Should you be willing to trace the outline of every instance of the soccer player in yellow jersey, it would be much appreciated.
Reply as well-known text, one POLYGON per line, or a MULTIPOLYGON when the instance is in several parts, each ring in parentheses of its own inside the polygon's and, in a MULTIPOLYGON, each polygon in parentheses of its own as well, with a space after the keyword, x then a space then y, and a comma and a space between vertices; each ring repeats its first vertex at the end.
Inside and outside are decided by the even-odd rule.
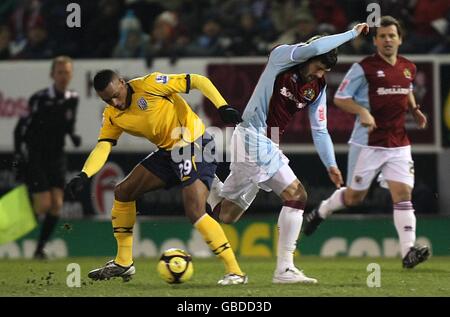
POLYGON ((96 281, 120 276, 127 282, 135 272, 132 255, 133 229, 136 217, 135 201, 141 195, 149 191, 181 185, 184 208, 187 216, 215 254, 225 263, 226 275, 217 283, 224 285, 243 284, 247 283, 247 276, 242 272, 221 226, 205 212, 206 202, 217 165, 214 156, 214 139, 205 132, 205 126, 179 93, 187 93, 192 89, 198 89, 216 106, 223 121, 235 124, 241 121, 240 113, 234 108, 229 106, 208 78, 195 74, 164 74, 156 72, 127 82, 111 70, 102 70, 94 76, 94 88, 106 104, 97 144, 88 157, 81 172, 66 185, 68 194, 75 196, 83 187, 91 176, 98 172, 105 163, 111 150, 123 132, 142 137, 157 145, 158 149, 137 164, 130 174, 115 187, 112 214, 112 222, 114 235, 117 241, 117 256, 103 267, 90 271, 88 276, 96 281))

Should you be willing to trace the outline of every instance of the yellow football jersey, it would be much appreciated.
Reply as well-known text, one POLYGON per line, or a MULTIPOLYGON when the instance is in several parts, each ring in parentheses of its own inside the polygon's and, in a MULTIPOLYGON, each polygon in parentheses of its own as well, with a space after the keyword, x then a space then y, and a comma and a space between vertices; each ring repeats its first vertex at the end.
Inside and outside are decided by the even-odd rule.
POLYGON ((156 72, 143 77, 136 78, 127 82, 131 89, 131 104, 126 110, 121 110, 109 105, 104 108, 102 127, 97 141, 107 140, 116 143, 122 132, 147 139, 153 143, 159 148, 170 150, 176 146, 181 146, 192 142, 205 133, 205 125, 187 103, 178 93, 188 93, 190 89, 190 74, 164 74, 156 72))

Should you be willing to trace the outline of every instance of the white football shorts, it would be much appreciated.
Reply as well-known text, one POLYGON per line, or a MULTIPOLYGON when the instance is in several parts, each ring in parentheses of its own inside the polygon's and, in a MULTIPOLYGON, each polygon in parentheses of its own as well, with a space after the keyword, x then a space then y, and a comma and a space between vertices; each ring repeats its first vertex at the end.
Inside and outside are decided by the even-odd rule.
POLYGON ((361 146, 356 144, 350 144, 348 161, 347 186, 355 190, 367 190, 370 186, 373 179, 381 172, 382 176, 381 180, 390 181, 394 181, 406 184, 413 188, 414 186, 414 163, 412 159, 410 146, 395 148, 378 148, 361 146))

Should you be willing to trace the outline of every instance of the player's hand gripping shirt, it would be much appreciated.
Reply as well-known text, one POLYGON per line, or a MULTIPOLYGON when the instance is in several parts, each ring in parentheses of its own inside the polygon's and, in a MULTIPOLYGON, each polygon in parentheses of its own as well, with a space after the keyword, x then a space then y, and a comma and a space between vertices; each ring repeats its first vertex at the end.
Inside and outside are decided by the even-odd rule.
POLYGON ((353 98, 355 102, 369 110, 376 122, 377 127, 369 134, 367 128, 361 125, 359 116, 357 116, 352 134, 349 142, 360 145, 375 147, 392 148, 406 146, 410 144, 405 127, 405 119, 408 108, 408 94, 412 91, 414 78, 416 73, 416 66, 410 61, 404 57, 398 56, 396 64, 392 65, 383 60, 377 53, 364 59, 359 63, 354 63, 347 73, 336 93, 335 97, 343 99, 349 98, 353 98))

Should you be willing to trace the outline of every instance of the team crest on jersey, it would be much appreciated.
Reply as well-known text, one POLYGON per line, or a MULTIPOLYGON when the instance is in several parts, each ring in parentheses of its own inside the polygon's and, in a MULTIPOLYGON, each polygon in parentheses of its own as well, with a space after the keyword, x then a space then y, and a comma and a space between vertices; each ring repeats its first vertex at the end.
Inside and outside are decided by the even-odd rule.
POLYGON ((383 70, 379 70, 376 72, 377 76, 378 77, 385 77, 385 74, 383 70))
POLYGON ((148 105, 147 106, 147 102, 142 96, 138 101, 137 103, 140 109, 145 110, 146 110, 148 105))
POLYGON ((315 92, 314 89, 310 88, 308 88, 303 91, 303 98, 309 101, 313 100, 315 96, 315 92))
POLYGON ((355 176, 355 178, 354 178, 356 183, 359 184, 362 182, 362 177, 360 176, 355 176))
POLYGON ((156 76, 156 81, 157 83, 166 84, 169 80, 169 76, 165 75, 160 75, 156 76))
POLYGON ((403 73, 405 77, 405 78, 410 79, 412 78, 411 71, 407 68, 405 68, 403 72, 403 73))

